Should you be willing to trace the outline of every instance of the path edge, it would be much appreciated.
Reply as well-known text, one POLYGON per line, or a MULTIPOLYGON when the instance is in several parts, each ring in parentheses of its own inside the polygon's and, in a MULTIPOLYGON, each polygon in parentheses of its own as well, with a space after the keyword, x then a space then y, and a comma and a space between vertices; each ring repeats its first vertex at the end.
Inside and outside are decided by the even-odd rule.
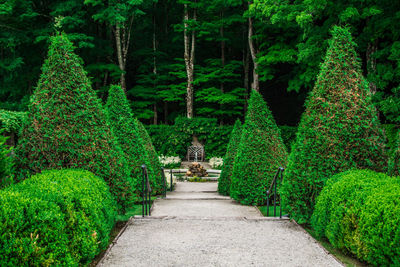
POLYGON ((116 237, 112 240, 100 261, 96 264, 96 267, 98 267, 102 265, 105 259, 110 253, 110 252, 113 247, 117 242, 120 237, 125 231, 130 224, 132 223, 133 219, 133 217, 130 217, 128 221, 126 222, 125 226, 121 229, 116 237))
POLYGON ((335 255, 330 252, 316 239, 309 233, 299 224, 293 219, 290 219, 295 225, 301 229, 301 231, 307 235, 316 242, 316 243, 327 255, 331 255, 338 263, 344 267, 346 266, 343 262, 338 259, 335 255))

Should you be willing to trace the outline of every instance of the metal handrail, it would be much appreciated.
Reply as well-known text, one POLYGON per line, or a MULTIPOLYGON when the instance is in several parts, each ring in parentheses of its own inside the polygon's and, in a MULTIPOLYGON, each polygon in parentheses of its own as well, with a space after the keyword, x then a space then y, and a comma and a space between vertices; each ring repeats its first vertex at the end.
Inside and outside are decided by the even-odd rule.
POLYGON ((145 164, 141 165, 143 177, 142 175, 142 217, 147 216, 151 216, 151 192, 152 190, 149 181, 148 175, 147 168, 145 164))
POLYGON ((166 198, 167 189, 166 184, 166 179, 164 169, 164 167, 161 167, 163 182, 163 197, 166 198))
MULTIPOLYGON (((280 173, 280 181, 282 184, 283 178, 284 167, 279 167, 274 177, 268 190, 267 191, 267 218, 269 215, 269 208, 270 204, 269 202, 271 191, 274 190, 273 195, 274 193, 274 217, 276 217, 276 209, 277 191, 277 180, 280 173)), ((278 217, 282 218, 282 207, 281 196, 279 195, 280 212, 280 216, 278 217)))

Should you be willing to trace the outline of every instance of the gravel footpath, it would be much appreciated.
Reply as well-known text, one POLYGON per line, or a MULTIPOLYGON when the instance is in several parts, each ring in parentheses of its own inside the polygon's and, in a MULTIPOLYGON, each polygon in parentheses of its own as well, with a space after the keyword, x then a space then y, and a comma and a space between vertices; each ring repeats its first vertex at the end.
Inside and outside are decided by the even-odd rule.
MULTIPOLYGON (((262 217, 257 208, 240 205, 231 200, 219 199, 214 200, 200 199, 173 199, 157 200, 153 208, 152 217, 143 219, 139 218, 131 219, 127 228, 110 251, 100 263, 99 266, 343 266, 330 255, 310 236, 299 226, 288 220, 279 220, 262 217)), ((215 184, 181 183, 186 185, 177 185, 177 191, 183 193, 192 192, 196 195, 204 191, 209 192, 215 190, 215 184)))

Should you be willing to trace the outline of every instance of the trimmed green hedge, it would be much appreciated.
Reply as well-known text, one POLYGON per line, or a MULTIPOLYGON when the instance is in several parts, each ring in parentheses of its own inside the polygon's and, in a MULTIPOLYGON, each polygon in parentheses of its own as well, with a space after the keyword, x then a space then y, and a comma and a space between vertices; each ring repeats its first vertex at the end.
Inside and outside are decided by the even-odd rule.
POLYGON ((145 150, 144 142, 137 129, 136 120, 132 117, 130 106, 123 89, 119 86, 113 84, 110 88, 106 106, 107 119, 112 128, 113 133, 127 160, 127 164, 132 178, 130 181, 130 187, 128 190, 132 191, 137 200, 139 200, 142 189, 142 170, 141 165, 146 164, 147 165, 149 177, 153 177, 154 173, 148 156, 149 152, 145 150))
POLYGON ((13 164, 13 160, 9 155, 12 151, 6 143, 7 139, 8 138, 1 135, 0 136, 0 189, 12 183, 13 181, 12 170, 13 164))
POLYGON ((282 140, 280 131, 267 104, 259 93, 253 90, 250 96, 249 105, 244 124, 242 127, 240 142, 234 164, 231 181, 230 194, 232 198, 244 204, 255 205, 260 205, 265 203, 267 199, 267 188, 269 187, 274 175, 279 167, 285 167, 287 162, 288 153, 282 140))
POLYGON ((223 160, 223 164, 220 176, 218 180, 218 192, 223 195, 230 195, 231 177, 232 175, 235 158, 236 157, 241 137, 241 129, 242 125, 239 119, 235 123, 233 131, 232 131, 227 150, 225 156, 223 160))
POLYGON ((28 116, 27 112, 22 112, 10 111, 2 109, 0 109, 0 128, 9 133, 13 133, 18 134, 26 122, 28 116))
POLYGON ((147 167, 154 173, 149 173, 149 179, 151 183, 152 190, 152 194, 157 195, 163 193, 163 187, 164 183, 163 176, 161 168, 162 167, 158 156, 152 143, 152 141, 147 131, 143 125, 139 120, 135 119, 135 127, 141 140, 143 140, 143 144, 148 158, 148 163, 147 167))
POLYGON ((305 109, 300 122, 295 142, 292 149, 281 189, 282 201, 291 218, 295 219, 298 223, 308 223, 313 211, 316 199, 328 179, 333 175, 339 172, 355 168, 383 171, 387 165, 387 154, 384 134, 379 121, 377 111, 372 102, 369 86, 364 77, 357 56, 354 42, 348 29, 340 27, 334 27, 327 52, 316 82, 305 104, 305 109))
POLYGON ((128 165, 122 150, 117 143, 108 123, 101 101, 92 88, 83 66, 82 59, 74 53, 74 46, 63 33, 52 37, 47 58, 42 67, 42 71, 37 87, 32 95, 29 107, 29 114, 27 124, 23 130, 16 149, 17 165, 15 169, 19 172, 17 178, 22 179, 32 174, 39 173, 47 169, 79 168, 89 170, 106 181, 117 202, 120 211, 122 212, 134 202, 135 196, 130 188, 131 182, 128 165))
POLYGON ((109 235, 114 225, 116 214, 116 206, 108 187, 104 181, 88 171, 64 169, 48 171, 31 177, 18 184, 10 186, 0 192, 0 245, 1 249, 0 258, 0 266, 39 266, 60 265, 69 266, 88 265, 96 255, 108 245, 109 235))
MULTIPOLYGON (((179 122, 178 124, 170 125, 145 125, 156 150, 159 155, 170 156, 178 156, 182 159, 186 157, 187 149, 191 144, 193 133, 197 136, 199 141, 203 143, 205 148, 206 158, 209 159, 213 157, 224 157, 226 152, 233 126, 231 125, 225 125, 221 126, 209 119, 201 120, 204 118, 193 118, 194 122, 198 119, 202 122, 200 123, 191 123, 193 124, 179 122), (209 125, 204 122, 208 120, 210 121, 209 125), (198 126, 199 131, 195 130, 195 126, 198 126)), ((277 126, 280 128, 283 141, 289 150, 295 138, 297 127, 293 126, 277 126)), ((185 120, 189 120, 186 117, 185 120)))
POLYGON ((347 251, 361 259, 375 266, 400 266, 400 177, 390 177, 384 174, 368 170, 351 170, 333 176, 327 183, 317 200, 311 222, 318 235, 326 237, 334 247, 347 251))

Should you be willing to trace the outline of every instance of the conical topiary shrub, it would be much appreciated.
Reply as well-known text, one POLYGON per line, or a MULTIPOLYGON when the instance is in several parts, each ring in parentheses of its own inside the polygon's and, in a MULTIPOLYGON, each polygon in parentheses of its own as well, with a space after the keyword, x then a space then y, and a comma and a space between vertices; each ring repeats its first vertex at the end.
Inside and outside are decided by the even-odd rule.
POLYGON ((242 126, 240 120, 237 120, 232 131, 225 156, 223 160, 223 164, 220 176, 218 180, 218 192, 223 195, 229 195, 230 193, 231 179, 233 168, 235 158, 237 154, 238 148, 240 143, 241 133, 241 128, 242 126))
POLYGON ((287 159, 287 150, 282 140, 280 130, 277 126, 270 110, 260 94, 256 91, 252 91, 250 98, 248 110, 242 130, 239 148, 235 160, 233 169, 230 193, 231 197, 244 204, 258 205, 266 202, 266 192, 272 180, 275 173, 279 167, 285 167, 287 159))
POLYGON ((19 179, 24 179, 30 174, 38 173, 46 169, 77 168, 88 170, 107 181, 111 191, 115 197, 121 211, 132 202, 132 186, 126 166, 126 162, 123 153, 117 144, 108 124, 101 102, 92 88, 84 70, 82 66, 82 61, 73 51, 73 45, 63 33, 51 38, 48 56, 42 68, 42 73, 36 89, 31 99, 27 124, 23 131, 16 150, 19 173, 19 179))
POLYGON ((149 136, 147 131, 143 125, 140 121, 136 120, 136 125, 139 135, 143 141, 148 156, 150 167, 153 171, 154 175, 150 176, 152 188, 154 194, 161 194, 163 191, 163 184, 164 184, 161 167, 162 167, 158 156, 152 143, 150 136, 149 136))
POLYGON ((148 154, 144 146, 144 142, 139 134, 125 94, 121 87, 116 85, 112 85, 109 90, 108 100, 107 98, 106 108, 108 121, 112 128, 112 130, 127 160, 134 186, 134 192, 137 197, 140 197, 142 184, 142 165, 146 164, 148 171, 150 177, 154 175, 149 159, 148 154))
POLYGON ((296 141, 292 149, 281 192, 284 204, 287 204, 287 210, 294 219, 301 223, 308 222, 313 210, 315 200, 325 183, 333 174, 353 168, 368 168, 378 171, 382 171, 386 165, 387 159, 385 155, 385 142, 378 118, 376 110, 371 101, 371 96, 368 85, 363 77, 355 50, 355 45, 347 28, 335 27, 332 32, 332 38, 314 88, 305 104, 306 108, 299 126, 296 141))

